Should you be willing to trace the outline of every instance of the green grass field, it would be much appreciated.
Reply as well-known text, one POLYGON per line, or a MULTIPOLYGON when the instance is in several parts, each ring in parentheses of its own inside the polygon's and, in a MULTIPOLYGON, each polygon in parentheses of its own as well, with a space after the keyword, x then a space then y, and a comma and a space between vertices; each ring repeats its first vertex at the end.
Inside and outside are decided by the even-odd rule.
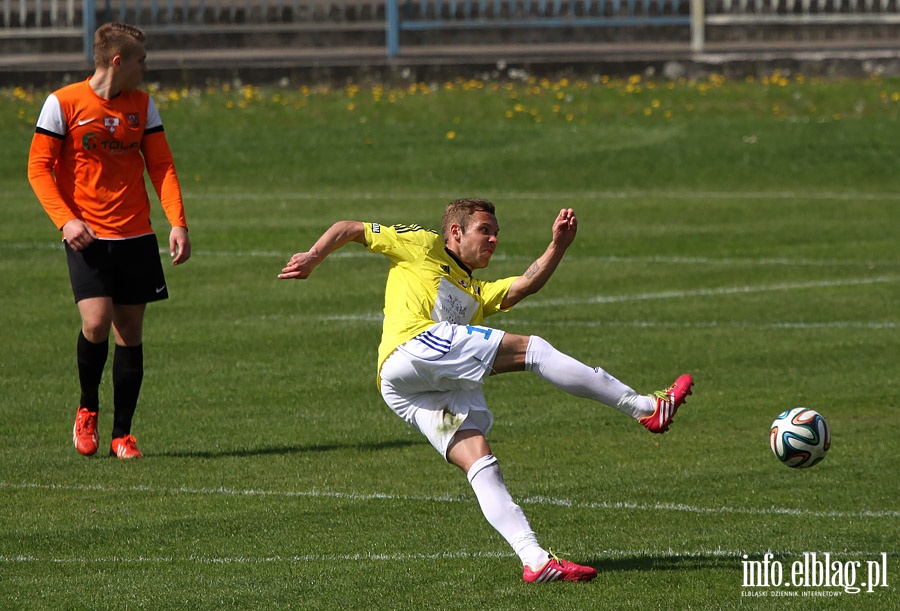
MULTIPOLYGON (((133 431, 146 458, 133 462, 78 456, 69 439, 78 395, 74 350, 78 325, 58 236, 28 186, 25 173, 28 146, 45 92, 0 89, 0 268, 2 272, 0 390, 0 609, 900 609, 900 403, 900 245, 900 80, 820 81, 776 73, 765 80, 664 83, 641 79, 543 80, 264 90, 247 87, 155 92, 179 167, 195 250, 189 264, 166 271, 172 299, 149 307, 145 331, 146 379, 133 431), (373 380, 386 261, 349 244, 302 283, 276 280, 283 263, 339 218, 436 225, 444 202, 468 195, 489 198, 499 206, 500 249, 482 278, 519 274, 544 250, 558 208, 574 207, 581 221, 578 238, 546 289, 490 324, 518 333, 541 335, 556 346, 646 392, 668 385, 682 371, 695 374, 695 392, 667 435, 653 436, 613 409, 571 398, 524 372, 491 379, 484 389, 496 418, 490 438, 510 487, 546 547, 601 571, 593 583, 527 586, 512 551, 483 519, 466 480, 384 406, 373 380), (808 470, 787 469, 768 450, 768 427, 779 411, 800 405, 819 409, 832 427, 832 449, 822 464, 808 470), (833 586, 745 587, 746 562, 763 562, 768 553, 786 581, 807 553, 835 564, 833 586), (851 593, 878 566, 882 585, 851 593)), ((112 396, 108 370, 101 398, 101 442, 109 441, 112 396)), ((158 233, 168 235, 164 217, 154 200, 158 233)))

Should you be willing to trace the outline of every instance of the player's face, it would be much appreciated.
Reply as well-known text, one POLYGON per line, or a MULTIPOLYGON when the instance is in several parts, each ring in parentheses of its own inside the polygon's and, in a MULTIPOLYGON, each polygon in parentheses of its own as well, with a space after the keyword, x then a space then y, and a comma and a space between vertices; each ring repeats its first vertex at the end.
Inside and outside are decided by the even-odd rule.
POLYGON ((499 229, 498 222, 492 214, 482 211, 476 211, 469 219, 465 232, 460 234, 459 245, 459 257, 471 270, 482 268, 487 266, 497 246, 499 229))
POLYGON ((146 54, 142 45, 139 48, 127 56, 119 56, 118 73, 119 80, 123 91, 131 91, 137 89, 141 82, 144 74, 148 71, 146 63, 146 54))

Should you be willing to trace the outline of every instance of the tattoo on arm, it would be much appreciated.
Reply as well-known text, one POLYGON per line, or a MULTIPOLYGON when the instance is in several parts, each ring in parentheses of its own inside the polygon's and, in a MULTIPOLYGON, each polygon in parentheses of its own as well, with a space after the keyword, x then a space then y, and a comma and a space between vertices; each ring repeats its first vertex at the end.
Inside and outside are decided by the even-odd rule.
POLYGON ((537 275, 540 270, 540 265, 535 261, 526 271, 524 275, 525 276, 530 279, 537 275))

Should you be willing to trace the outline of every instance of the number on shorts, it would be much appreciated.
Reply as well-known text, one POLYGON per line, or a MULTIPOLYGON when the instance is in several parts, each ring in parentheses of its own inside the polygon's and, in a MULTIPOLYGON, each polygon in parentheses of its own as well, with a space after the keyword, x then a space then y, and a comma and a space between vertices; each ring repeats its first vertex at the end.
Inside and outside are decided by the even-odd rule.
POLYGON ((480 327, 469 325, 467 325, 467 329, 470 336, 474 333, 480 333, 484 335, 485 340, 489 339, 493 329, 488 328, 480 327))

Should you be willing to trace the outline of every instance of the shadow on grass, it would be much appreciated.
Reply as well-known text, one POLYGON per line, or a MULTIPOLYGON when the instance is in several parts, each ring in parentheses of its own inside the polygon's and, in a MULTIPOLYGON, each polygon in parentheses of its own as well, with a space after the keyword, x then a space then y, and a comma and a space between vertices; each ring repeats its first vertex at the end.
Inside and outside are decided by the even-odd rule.
POLYGON ((392 440, 374 443, 317 444, 302 446, 281 446, 233 449, 171 451, 152 454, 154 458, 199 458, 208 459, 254 457, 318 453, 346 450, 371 451, 378 451, 427 444, 425 440, 392 440))
POLYGON ((738 557, 730 557, 726 555, 700 554, 681 555, 662 553, 658 555, 652 555, 615 558, 596 558, 586 563, 601 573, 610 572, 645 571, 696 569, 731 569, 740 565, 738 557))

